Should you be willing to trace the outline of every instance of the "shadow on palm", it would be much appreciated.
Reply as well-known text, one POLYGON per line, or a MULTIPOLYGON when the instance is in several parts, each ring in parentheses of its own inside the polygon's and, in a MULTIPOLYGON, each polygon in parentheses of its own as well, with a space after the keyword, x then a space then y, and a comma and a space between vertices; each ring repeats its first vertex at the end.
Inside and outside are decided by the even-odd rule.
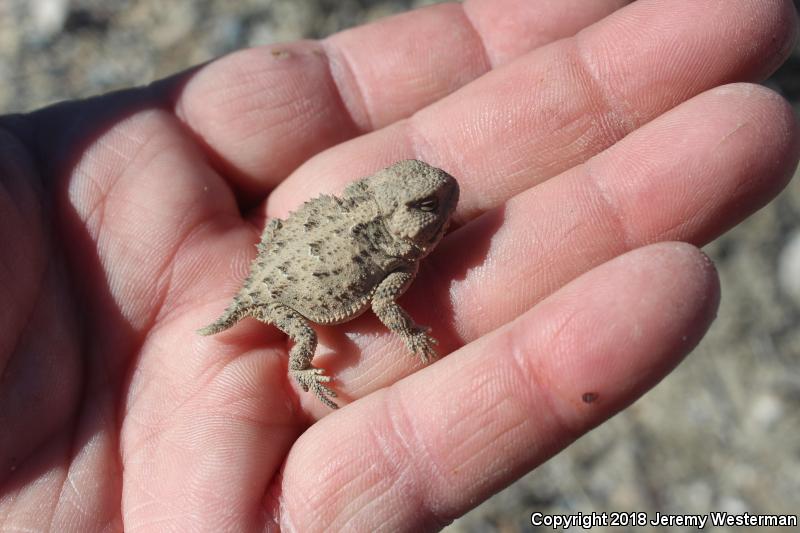
MULTIPOLYGON (((71 202, 68 193, 77 162, 107 129, 153 104, 150 95, 141 91, 127 91, 92 100, 55 105, 33 115, 4 117, 2 125, 16 137, 3 145, 7 200, 16 205, 25 224, 17 228, 8 222, 16 215, 5 211, 1 226, 17 230, 5 251, 25 262, 25 268, 4 272, 3 285, 22 292, 18 309, 30 308, 23 321, 2 324, 5 330, 18 337, 5 354, 0 401, 0 424, 4 428, 0 440, 0 468, 3 493, 13 493, 54 470, 70 467, 70 463, 91 443, 103 443, 97 457, 91 460, 107 472, 119 471, 114 451, 117 445, 120 401, 124 396, 125 375, 135 362, 142 336, 123 315, 109 289, 109 280, 95 242, 71 202), (27 281, 33 273, 41 273, 34 284, 27 281)), ((119 480, 111 474, 104 480, 108 490, 119 491, 119 480)))

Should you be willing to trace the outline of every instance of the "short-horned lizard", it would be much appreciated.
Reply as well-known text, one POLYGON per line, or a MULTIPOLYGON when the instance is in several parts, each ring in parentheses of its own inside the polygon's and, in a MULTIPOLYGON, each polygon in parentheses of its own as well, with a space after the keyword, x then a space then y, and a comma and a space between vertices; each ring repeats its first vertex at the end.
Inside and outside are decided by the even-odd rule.
POLYGON ((290 352, 289 372, 306 392, 310 390, 326 405, 335 409, 335 391, 324 385, 332 379, 311 364, 318 338, 309 323, 338 324, 355 318, 371 307, 382 323, 402 338, 409 350, 426 363, 436 355, 428 328, 417 325, 396 302, 413 280, 418 270, 418 262, 436 246, 445 232, 459 197, 459 188, 455 179, 444 171, 417 160, 402 161, 347 186, 341 197, 324 195, 307 202, 284 220, 274 219, 267 224, 258 247, 258 254, 241 289, 219 319, 198 332, 204 335, 215 334, 232 326, 247 315, 277 327, 295 342, 290 352))

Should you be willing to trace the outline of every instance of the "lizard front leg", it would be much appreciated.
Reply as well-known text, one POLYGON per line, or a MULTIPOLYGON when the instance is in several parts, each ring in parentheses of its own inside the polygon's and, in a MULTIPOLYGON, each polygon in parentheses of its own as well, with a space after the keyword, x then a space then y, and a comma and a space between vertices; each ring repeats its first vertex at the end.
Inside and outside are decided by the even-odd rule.
POLYGON ((428 334, 430 328, 420 326, 414 323, 410 316, 396 303, 396 299, 400 297, 408 287, 414 278, 416 271, 395 271, 390 274, 378 285, 373 296, 371 305, 374 312, 384 325, 401 337, 411 352, 419 356, 425 365, 438 356, 433 346, 437 341, 428 334))

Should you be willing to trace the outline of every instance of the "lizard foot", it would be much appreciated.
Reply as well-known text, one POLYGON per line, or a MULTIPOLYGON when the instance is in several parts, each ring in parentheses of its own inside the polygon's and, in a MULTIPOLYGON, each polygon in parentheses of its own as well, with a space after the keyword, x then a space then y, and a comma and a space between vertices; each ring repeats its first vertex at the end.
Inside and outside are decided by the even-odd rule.
POLYGON ((336 392, 323 383, 328 383, 333 379, 329 376, 324 375, 324 370, 312 367, 300 370, 292 369, 289 371, 305 392, 311 391, 324 404, 332 409, 338 409, 338 405, 330 399, 337 396, 336 392))
POLYGON ((438 355, 434 347, 437 342, 435 338, 431 337, 428 333, 430 330, 429 328, 417 327, 411 335, 406 338, 406 343, 410 351, 419 357, 425 365, 437 358, 438 355))

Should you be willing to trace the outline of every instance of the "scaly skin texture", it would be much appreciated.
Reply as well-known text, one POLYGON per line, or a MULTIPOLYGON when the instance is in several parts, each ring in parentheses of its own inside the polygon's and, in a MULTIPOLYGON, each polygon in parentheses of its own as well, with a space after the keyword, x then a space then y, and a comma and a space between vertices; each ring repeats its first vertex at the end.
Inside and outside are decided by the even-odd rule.
POLYGON ((289 371, 305 391, 312 391, 327 407, 336 408, 334 391, 326 385, 332 379, 311 364, 317 343, 316 333, 308 323, 339 324, 359 316, 371 306, 382 323, 402 338, 409 349, 426 364, 436 356, 433 346, 436 342, 428 333, 428 328, 418 326, 396 302, 415 278, 419 261, 436 246, 445 232, 458 200, 459 188, 455 179, 443 171, 416 159, 399 162, 371 176, 348 185, 341 197, 323 195, 307 202, 285 220, 273 219, 267 224, 249 275, 231 304, 216 322, 198 331, 205 336, 228 329, 245 316, 252 316, 265 323, 275 325, 295 342, 290 354, 289 371))

